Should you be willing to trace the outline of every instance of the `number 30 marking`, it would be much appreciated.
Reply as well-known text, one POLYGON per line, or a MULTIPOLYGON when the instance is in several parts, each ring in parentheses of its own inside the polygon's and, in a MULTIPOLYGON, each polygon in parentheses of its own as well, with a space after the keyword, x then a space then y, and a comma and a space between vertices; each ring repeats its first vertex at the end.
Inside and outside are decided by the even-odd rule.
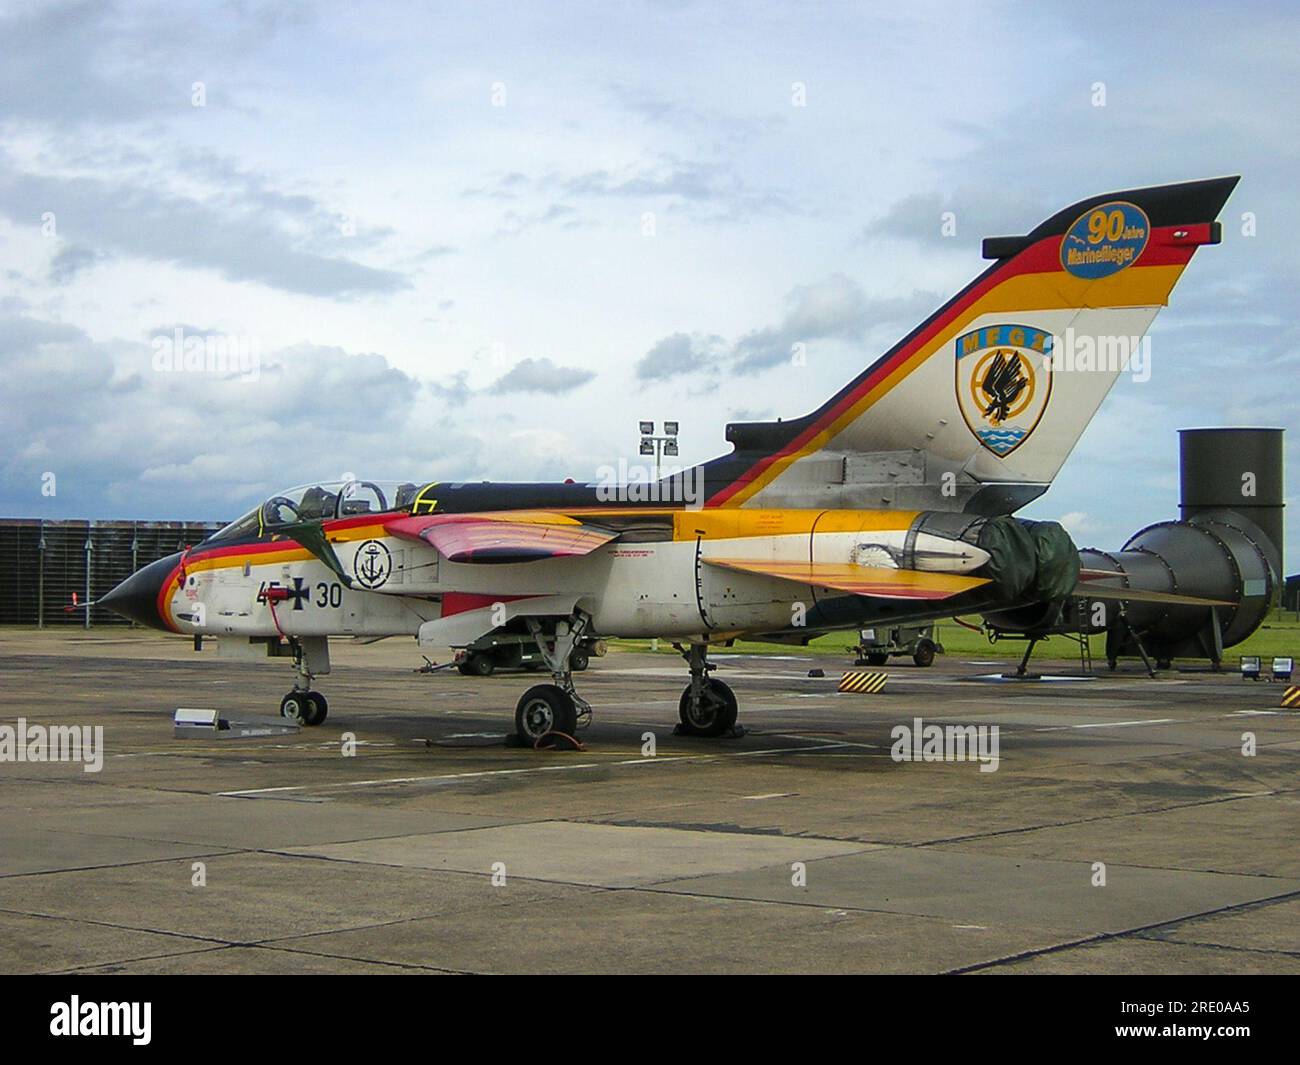
POLYGON ((317 598, 314 605, 318 607, 327 607, 339 608, 342 603, 342 586, 338 583, 319 582, 316 586, 317 598))

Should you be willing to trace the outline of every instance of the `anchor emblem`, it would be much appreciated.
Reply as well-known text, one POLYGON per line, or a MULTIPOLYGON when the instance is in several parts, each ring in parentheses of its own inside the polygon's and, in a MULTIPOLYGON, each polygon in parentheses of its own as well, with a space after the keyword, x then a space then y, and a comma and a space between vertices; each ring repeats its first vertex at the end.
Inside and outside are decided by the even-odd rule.
POLYGON ((381 541, 369 540, 359 546, 354 558, 354 567, 357 583, 368 589, 375 589, 385 584, 391 574, 392 564, 391 553, 381 541))

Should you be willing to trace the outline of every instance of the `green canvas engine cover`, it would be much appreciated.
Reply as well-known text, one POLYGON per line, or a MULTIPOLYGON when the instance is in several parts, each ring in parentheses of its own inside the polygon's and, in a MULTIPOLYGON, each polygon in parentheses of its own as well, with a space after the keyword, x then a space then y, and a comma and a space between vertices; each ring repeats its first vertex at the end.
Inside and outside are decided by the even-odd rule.
POLYGON ((993 581, 1002 597, 1009 600, 1032 599, 1051 602, 1069 595, 1076 585, 1080 567, 1078 551, 1068 533, 1057 522, 1034 522, 1007 516, 999 516, 988 520, 980 530, 977 545, 991 556, 981 573, 993 581))

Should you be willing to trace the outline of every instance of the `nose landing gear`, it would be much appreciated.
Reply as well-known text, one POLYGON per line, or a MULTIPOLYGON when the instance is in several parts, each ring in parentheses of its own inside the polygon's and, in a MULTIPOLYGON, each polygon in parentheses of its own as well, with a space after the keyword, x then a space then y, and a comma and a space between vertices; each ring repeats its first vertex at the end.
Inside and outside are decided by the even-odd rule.
POLYGON ((316 675, 329 673, 330 669, 327 638, 321 637, 288 638, 292 653, 295 676, 293 688, 282 700, 280 706, 280 715, 293 722, 305 726, 319 726, 325 721, 328 713, 328 702, 321 693, 311 690, 311 683, 316 675))
POLYGON ((308 726, 317 726, 323 723, 328 713, 328 704, 326 698, 319 692, 307 690, 300 691, 296 689, 283 697, 280 706, 280 715, 297 724, 308 726))

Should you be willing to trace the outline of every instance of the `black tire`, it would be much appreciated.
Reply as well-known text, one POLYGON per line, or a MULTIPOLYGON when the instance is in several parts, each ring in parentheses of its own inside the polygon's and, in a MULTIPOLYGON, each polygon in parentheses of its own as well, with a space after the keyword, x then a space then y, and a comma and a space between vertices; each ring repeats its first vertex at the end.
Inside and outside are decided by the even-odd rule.
POLYGON ((280 715, 295 724, 304 725, 308 723, 307 719, 311 711, 310 704, 306 693, 296 692, 291 692, 284 696, 280 705, 280 715))
POLYGON ((738 703, 730 687, 720 680, 709 678, 705 683, 705 689, 698 714, 693 717, 691 713, 691 685, 686 686, 679 702, 679 717, 684 733, 709 737, 719 737, 734 728, 738 714, 738 703))
POLYGON ((471 675, 467 660, 462 660, 456 664, 457 671, 462 675, 467 676, 471 675))
POLYGON ((919 667, 927 667, 931 666, 935 658, 936 650, 935 645, 927 639, 919 642, 912 657, 915 664, 919 667))
POLYGON ((1172 669, 1172 660, 1168 658, 1161 658, 1156 660, 1155 668, 1158 670, 1168 670, 1172 669))
POLYGON ((558 686, 551 684, 541 684, 528 689, 520 699, 516 707, 515 718, 516 732, 525 743, 533 745, 543 736, 552 732, 557 732, 574 737, 577 727, 577 711, 571 696, 558 686))
POLYGON ((307 714, 302 722, 309 727, 319 726, 325 722, 328 712, 328 704, 326 699, 320 692, 313 691, 306 693, 308 705, 307 714))
POLYGON ((466 665, 467 675, 486 677, 491 675, 495 668, 495 662, 490 654, 476 652, 469 656, 466 665))
POLYGON ((585 671, 588 667, 589 663, 589 654, 584 650, 580 648, 574 650, 570 655, 569 662, 571 670, 577 672, 585 671))
POLYGON ((889 657, 887 653, 875 652, 868 652, 865 656, 866 662, 871 665, 880 666, 887 664, 889 657))

